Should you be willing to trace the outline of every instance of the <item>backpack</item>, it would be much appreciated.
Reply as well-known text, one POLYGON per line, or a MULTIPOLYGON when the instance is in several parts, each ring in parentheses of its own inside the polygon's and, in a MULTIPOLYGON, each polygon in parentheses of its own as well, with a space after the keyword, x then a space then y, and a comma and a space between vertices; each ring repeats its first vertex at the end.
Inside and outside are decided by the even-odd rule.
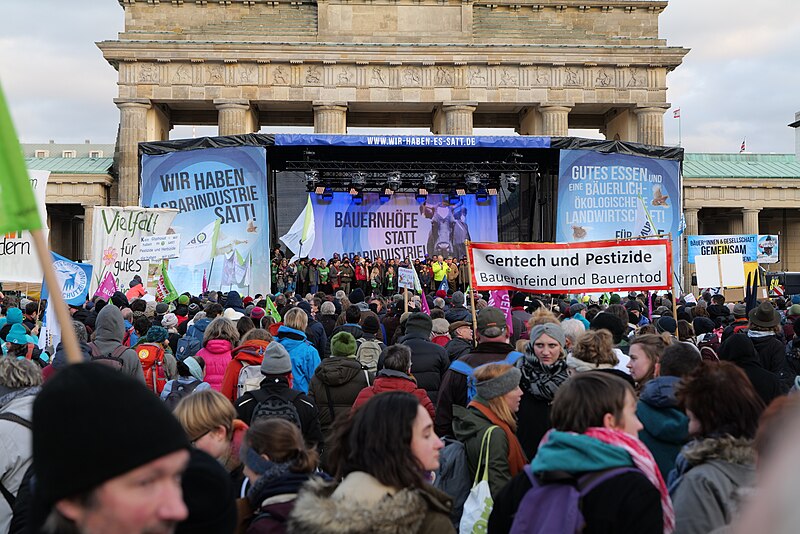
POLYGON ((294 402, 301 392, 290 389, 289 400, 276 393, 270 393, 260 389, 249 392, 257 402, 251 418, 250 425, 260 419, 276 417, 287 420, 295 424, 302 430, 302 425, 300 417, 294 402))
POLYGON ((716 329, 713 332, 701 335, 698 339, 697 346, 700 351, 702 359, 705 361, 719 361, 718 353, 721 343, 721 334, 716 329))
MULTIPOLYGON (((454 371, 467 377, 467 404, 477 395, 476 382, 473 374, 474 368, 465 362, 459 359, 452 362, 449 368, 454 371)), ((508 364, 513 365, 524 355, 520 352, 511 350, 503 360, 489 363, 508 364)))
POLYGON ((243 362, 242 362, 242 368, 239 373, 237 383, 237 399, 239 398, 247 392, 258 390, 262 381, 264 380, 264 376, 261 372, 261 366, 243 362))
POLYGON ((201 342, 192 336, 187 334, 178 340, 176 348, 176 354, 175 354, 177 361, 183 361, 188 357, 196 355, 202 347, 201 342))
MULTIPOLYGON (((13 413, 2 413, 0 416, 0 420, 4 420, 16 423, 32 431, 32 422, 21 417, 13 413)), ((16 500, 16 496, 12 493, 0 481, 0 492, 8 503, 10 509, 14 509, 16 500)))
POLYGON ((122 345, 129 348, 131 345, 131 337, 133 333, 134 335, 135 330, 133 326, 130 326, 130 327, 126 329, 124 335, 122 343, 122 345))
POLYGON ((194 381, 187 384, 181 383, 177 381, 174 381, 173 386, 165 400, 165 404, 172 412, 180 401, 180 400, 194 392, 194 390, 203 382, 196 379, 194 381))
POLYGON ((377 364, 385 346, 380 342, 376 340, 359 340, 360 342, 356 354, 356 359, 369 371, 374 373, 377 369, 377 364))
POLYGON ((87 344, 91 350, 91 361, 108 366, 115 370, 120 371, 123 369, 123 362, 121 358, 122 354, 129 348, 121 345, 113 350, 111 354, 102 354, 94 341, 87 344))
POLYGON ((568 474, 548 482, 543 481, 532 473, 530 465, 526 465, 524 471, 531 483, 531 489, 526 492, 518 507, 509 534, 548 534, 553 533, 568 534, 584 532, 586 522, 581 510, 582 499, 600 484, 614 477, 627 472, 639 472, 635 467, 621 467, 585 474, 576 478, 568 474))
POLYGON ((453 499, 450 515, 450 519, 456 529, 458 528, 463 511, 464 504, 472 487, 473 480, 469 473, 465 446, 462 442, 447 437, 443 438, 445 445, 440 454, 440 465, 434 476, 433 486, 449 495, 453 499))
POLYGON ((164 366, 164 360, 165 352, 162 346, 146 343, 137 346, 135 349, 141 363, 144 374, 147 387, 159 395, 167 382, 164 366))

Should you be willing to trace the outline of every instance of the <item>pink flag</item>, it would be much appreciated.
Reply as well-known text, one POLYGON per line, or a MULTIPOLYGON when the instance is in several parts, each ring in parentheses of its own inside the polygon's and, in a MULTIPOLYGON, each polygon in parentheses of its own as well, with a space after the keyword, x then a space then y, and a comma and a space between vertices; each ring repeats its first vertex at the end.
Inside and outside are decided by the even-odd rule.
POLYGON ((107 272, 104 278, 98 287, 94 297, 98 297, 98 296, 107 301, 117 290, 116 282, 114 277, 111 272, 107 272))
POLYGON ((202 293, 207 293, 208 291, 208 282, 207 277, 206 270, 204 269, 202 281, 202 285, 201 287, 202 293))
POLYGON ((421 296, 421 304, 423 312, 429 315, 430 315, 431 312, 428 304, 426 294, 425 296, 424 291, 421 296))
POLYGON ((509 334, 513 334, 513 322, 511 312, 510 299, 508 291, 504 290, 491 290, 489 298, 488 305, 499 309, 505 313, 509 334))

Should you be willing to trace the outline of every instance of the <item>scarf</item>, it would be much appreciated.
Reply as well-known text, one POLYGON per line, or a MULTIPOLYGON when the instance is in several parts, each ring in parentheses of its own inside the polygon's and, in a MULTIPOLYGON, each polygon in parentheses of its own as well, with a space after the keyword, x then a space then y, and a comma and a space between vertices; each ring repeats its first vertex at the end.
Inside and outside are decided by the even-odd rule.
POLYGON ((532 395, 539 400, 552 401, 557 390, 568 379, 567 365, 565 359, 559 359, 553 364, 549 366, 544 365, 534 356, 526 354, 521 367, 522 377, 520 382, 520 386, 523 391, 532 395))
POLYGON ((506 435, 508 443, 508 456, 507 458, 510 472, 512 477, 521 472, 527 463, 527 460, 518 439, 507 423, 503 421, 488 407, 483 404, 473 400, 468 406, 473 407, 479 411, 495 425, 501 428, 506 435))
POLYGON ((749 338, 762 338, 776 335, 774 331, 759 331, 749 330, 748 329, 747 334, 749 338))
POLYGON ((624 432, 601 427, 593 427, 586 430, 584 434, 607 444, 619 447, 629 453, 635 465, 660 492, 664 527, 664 533, 669 534, 674 530, 675 522, 674 510, 665 484, 652 454, 639 439, 624 432))

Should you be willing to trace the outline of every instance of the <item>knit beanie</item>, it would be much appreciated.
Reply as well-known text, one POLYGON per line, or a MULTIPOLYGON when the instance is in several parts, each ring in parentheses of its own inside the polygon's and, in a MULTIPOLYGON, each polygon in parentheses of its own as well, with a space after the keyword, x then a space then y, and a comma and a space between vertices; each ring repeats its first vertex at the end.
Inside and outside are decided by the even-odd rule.
POLYGON ((193 448, 188 466, 181 479, 183 498, 189 513, 187 519, 176 525, 175 534, 206 533, 226 533, 235 531, 237 518, 236 493, 231 477, 219 461, 201 450, 193 448))
POLYGON ((408 318, 406 322, 406 334, 428 339, 432 331, 432 320, 429 315, 421 312, 413 312, 408 318))
POLYGON ((92 363, 67 365, 56 373, 41 390, 33 405, 33 452, 34 472, 37 480, 36 497, 49 507, 61 499, 77 496, 93 489, 107 481, 176 451, 190 448, 187 436, 180 424, 159 398, 138 381, 109 367, 92 363))
POLYGON ((533 327, 529 337, 531 344, 535 343, 536 340, 543 335, 547 335, 556 340, 564 348, 566 340, 565 334, 561 326, 553 323, 544 323, 533 327))
POLYGON ((356 288, 350 292, 348 298, 352 304, 357 304, 361 302, 364 302, 365 298, 364 292, 360 288, 356 288))
POLYGON ((357 344, 355 339, 352 334, 343 331, 334 335, 331 341, 331 355, 337 357, 355 357, 357 349, 357 344))
POLYGON ((161 315, 166 314, 169 308, 168 304, 166 303, 162 302, 157 304, 156 305, 155 310, 156 314, 161 315))
POLYGON ((276 341, 270 342, 265 350, 265 354, 261 366, 261 373, 265 375, 284 375, 292 372, 292 363, 288 352, 285 347, 276 341))
POLYGON ((6 336, 6 341, 14 344, 23 345, 28 342, 27 333, 25 328, 21 323, 17 323, 12 325, 9 331, 6 336))
POLYGON ((515 367, 511 367, 504 373, 491 379, 477 382, 476 385, 477 395, 485 400, 490 400, 504 395, 512 391, 519 386, 521 377, 521 371, 515 367))
POLYGON ((187 294, 183 294, 178 297, 178 304, 181 305, 187 306, 190 302, 190 298, 187 294))
POLYGON ((21 308, 13 307, 8 310, 6 314, 6 324, 12 325, 22 323, 23 314, 21 308))
POLYGON ((449 334, 449 323, 446 319, 442 318, 432 319, 432 332, 436 335, 445 335, 449 334))
POLYGON ((163 316, 161 321, 161 325, 165 328, 177 327, 178 323, 177 316, 173 313, 168 313, 163 316))
POLYGON ((669 315, 665 315, 656 320, 655 325, 658 333, 664 333, 675 334, 677 328, 677 324, 674 318, 669 315))
POLYGON ((155 325, 150 327, 146 335, 146 338, 148 342, 160 344, 167 339, 168 335, 166 328, 159 326, 155 325))
POLYGON ((465 302, 465 297, 464 293, 460 291, 457 291, 453 293, 452 298, 452 305, 455 306, 463 306, 465 302))
POLYGON ((251 319, 257 320, 261 319, 266 316, 265 315, 265 311, 263 308, 259 307, 255 307, 251 310, 250 315, 251 319))
POLYGON ((373 334, 377 334, 380 330, 380 325, 378 317, 373 314, 368 314, 362 321, 362 330, 366 333, 373 334))

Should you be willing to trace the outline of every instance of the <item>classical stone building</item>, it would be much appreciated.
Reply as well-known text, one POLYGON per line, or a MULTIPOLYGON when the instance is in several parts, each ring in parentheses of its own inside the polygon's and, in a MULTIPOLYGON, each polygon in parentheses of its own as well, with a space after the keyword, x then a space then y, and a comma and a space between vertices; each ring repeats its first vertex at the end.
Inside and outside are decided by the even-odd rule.
POLYGON ((121 0, 126 26, 117 40, 97 43, 107 61, 119 71, 119 95, 115 101, 120 111, 118 204, 138 203, 137 142, 167 139, 173 124, 218 125, 220 135, 256 132, 263 126, 313 126, 317 133, 346 133, 348 127, 427 127, 435 134, 471 134, 474 127, 513 127, 519 134, 565 136, 570 128, 597 128, 609 138, 652 144, 663 144, 663 115, 667 104, 667 73, 679 65, 688 49, 670 46, 658 36, 658 18, 668 2, 651 0, 121 0))

